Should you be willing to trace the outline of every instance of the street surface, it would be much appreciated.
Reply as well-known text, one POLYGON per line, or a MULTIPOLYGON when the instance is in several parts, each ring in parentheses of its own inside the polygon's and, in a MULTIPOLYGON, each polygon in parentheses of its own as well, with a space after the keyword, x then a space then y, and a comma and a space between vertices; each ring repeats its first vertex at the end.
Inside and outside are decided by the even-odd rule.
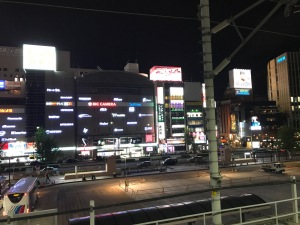
MULTIPOLYGON (((128 176, 129 184, 128 192, 125 192, 125 177, 106 179, 98 178, 94 181, 89 180, 85 182, 77 182, 48 186, 40 189, 39 194, 39 200, 36 206, 36 211, 48 209, 57 208, 59 212, 74 210, 72 213, 58 217, 58 224, 67 224, 67 219, 85 216, 89 215, 88 211, 89 207, 89 200, 95 200, 96 214, 100 214, 167 204, 184 202, 210 198, 209 179, 209 171, 202 169, 199 165, 197 170, 192 171, 168 173, 160 173, 153 175, 128 176), (193 191, 195 194, 188 194, 193 191), (175 198, 171 196, 177 194, 175 198)), ((298 181, 300 177, 299 167, 287 166, 285 174, 277 174, 264 172, 260 170, 260 165, 253 165, 249 166, 244 166, 225 168, 220 169, 223 178, 222 185, 221 196, 233 195, 237 196, 247 193, 255 194, 262 198, 267 202, 282 200, 291 198, 291 187, 289 180, 291 175, 296 176, 298 181), (276 184, 271 182, 281 182, 281 184, 276 184), (261 186, 262 182, 265 185, 261 186)), ((168 166, 168 172, 177 170, 178 166, 168 166)), ((299 185, 297 188, 299 193, 300 188, 299 185)), ((59 180, 59 177, 54 178, 59 180)))

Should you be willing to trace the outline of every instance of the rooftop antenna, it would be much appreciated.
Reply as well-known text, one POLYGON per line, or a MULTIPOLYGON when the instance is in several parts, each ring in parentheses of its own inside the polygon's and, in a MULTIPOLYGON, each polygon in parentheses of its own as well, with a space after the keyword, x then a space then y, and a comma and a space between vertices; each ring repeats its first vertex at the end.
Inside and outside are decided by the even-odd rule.
POLYGON ((96 69, 97 68, 100 72, 101 71, 103 70, 101 67, 97 65, 96 69))

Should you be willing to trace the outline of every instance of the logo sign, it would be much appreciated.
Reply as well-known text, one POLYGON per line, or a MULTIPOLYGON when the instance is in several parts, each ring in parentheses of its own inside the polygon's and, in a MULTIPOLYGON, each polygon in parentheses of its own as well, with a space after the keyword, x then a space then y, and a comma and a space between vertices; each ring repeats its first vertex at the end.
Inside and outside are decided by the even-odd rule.
POLYGON ((6 108, 4 109, 0 109, 0 113, 12 113, 13 111, 13 109, 10 109, 6 108))
POLYGON ((182 81, 182 76, 181 67, 165 66, 155 66, 150 69, 150 80, 157 81, 182 81))
POLYGON ((233 88, 250 89, 252 89, 251 72, 251 70, 243 69, 234 69, 230 71, 229 72, 229 77, 230 87, 233 88))
POLYGON ((277 60, 277 63, 280 63, 286 60, 286 56, 284 55, 282 56, 278 58, 277 58, 276 62, 277 60))
POLYGON ((248 89, 236 89, 236 95, 249 96, 250 94, 250 90, 248 89))
POLYGON ((164 116, 165 118, 164 113, 165 112, 164 105, 163 104, 159 104, 157 105, 158 107, 158 122, 164 122, 165 119, 164 116))
POLYGON ((115 107, 116 105, 116 103, 114 102, 90 102, 89 101, 88 106, 101 107, 115 107))

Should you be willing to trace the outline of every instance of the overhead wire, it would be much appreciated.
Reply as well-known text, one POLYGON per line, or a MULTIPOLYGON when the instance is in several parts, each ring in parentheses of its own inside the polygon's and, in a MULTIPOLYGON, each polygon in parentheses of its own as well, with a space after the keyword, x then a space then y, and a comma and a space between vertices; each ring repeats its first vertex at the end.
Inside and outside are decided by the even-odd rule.
MULTIPOLYGON (((107 13, 125 15, 137 16, 152 17, 163 18, 172 19, 185 20, 197 21, 199 20, 195 17, 196 18, 190 17, 168 16, 164 15, 154 14, 128 12, 120 11, 109 10, 97 9, 86 8, 78 7, 67 6, 57 5, 45 4, 28 2, 12 1, 4 0, 0 0, 0 3, 20 4, 24 5, 28 5, 46 7, 57 8, 73 10, 85 11, 96 12, 107 13)), ((261 29, 260 28, 259 32, 269 33, 272 34, 284 36, 294 38, 300 38, 300 36, 298 35, 284 33, 273 31, 261 29)), ((238 25, 235 26, 242 29, 250 30, 252 30, 255 28, 238 25)), ((220 22, 215 21, 211 21, 211 23, 215 24, 219 24, 220 22)), ((229 26, 233 26, 232 24, 229 26)))

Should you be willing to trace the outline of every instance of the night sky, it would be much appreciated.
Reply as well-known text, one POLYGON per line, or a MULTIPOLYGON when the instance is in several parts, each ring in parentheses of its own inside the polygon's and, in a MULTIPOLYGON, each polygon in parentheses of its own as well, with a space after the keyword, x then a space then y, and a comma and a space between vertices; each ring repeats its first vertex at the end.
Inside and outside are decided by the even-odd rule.
MULTIPOLYGON (((203 81, 203 76, 201 34, 201 24, 197 18, 197 13, 200 0, 85 0, 43 1, 39 0, 23 1, 0 1, 1 12, 0 17, 0 46, 22 47, 22 43, 54 46, 59 50, 71 51, 71 67, 92 68, 99 66, 104 70, 122 70, 127 63, 138 61, 140 68, 140 72, 149 73, 150 68, 155 65, 168 66, 178 66, 182 67, 184 81, 203 81), (26 2, 38 4, 21 4, 26 2)), ((230 63, 215 79, 215 88, 216 100, 221 98, 228 84, 228 71, 234 68, 251 69, 254 95, 259 96, 266 96, 266 69, 268 61, 287 51, 298 51, 300 47, 300 13, 291 14, 288 18, 284 16, 285 6, 282 6, 250 41, 235 56, 230 63)), ((213 59, 214 67, 231 54, 242 41, 233 26, 229 26, 212 37, 213 59)), ((258 0, 213 0, 210 1, 211 27, 224 20, 236 15, 258 0)), ((245 39, 277 3, 275 0, 264 2, 234 21, 245 39)))

